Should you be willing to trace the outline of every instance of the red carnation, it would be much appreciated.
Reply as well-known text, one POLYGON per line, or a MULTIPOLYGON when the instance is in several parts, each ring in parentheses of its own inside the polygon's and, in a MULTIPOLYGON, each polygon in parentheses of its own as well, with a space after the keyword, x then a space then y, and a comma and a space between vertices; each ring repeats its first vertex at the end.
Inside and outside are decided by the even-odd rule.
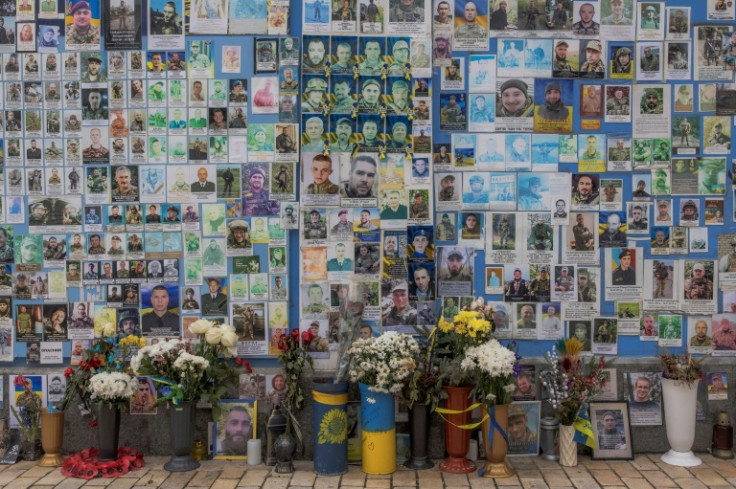
POLYGON ((74 370, 72 368, 67 368, 64 373, 64 376, 67 378, 75 374, 74 370))

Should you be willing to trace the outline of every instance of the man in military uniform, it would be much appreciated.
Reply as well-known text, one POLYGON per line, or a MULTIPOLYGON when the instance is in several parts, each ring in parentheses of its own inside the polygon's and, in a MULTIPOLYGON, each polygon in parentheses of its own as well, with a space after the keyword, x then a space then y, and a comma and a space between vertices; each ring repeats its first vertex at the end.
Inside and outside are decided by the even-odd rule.
POLYGON ((419 192, 414 193, 414 203, 410 205, 409 210, 409 217, 415 219, 429 219, 429 208, 427 203, 423 201, 423 195, 419 192))
POLYGON ((409 56, 409 45, 404 39, 400 39, 393 45, 392 52, 394 60, 389 66, 388 71, 388 76, 403 76, 406 64, 407 64, 409 56))
POLYGON ((108 82, 105 73, 100 71, 101 65, 101 57, 96 53, 89 55, 87 62, 87 69, 81 75, 81 81, 87 83, 99 83, 108 82))
POLYGON ((244 211, 246 216, 257 216, 276 215, 278 212, 279 203, 272 203, 268 198, 268 192, 264 190, 263 185, 265 181, 265 175, 259 167, 255 167, 251 170, 249 180, 250 190, 244 193, 245 207, 244 211))
POLYGON ((641 58, 640 63, 641 70, 647 72, 658 71, 660 70, 659 57, 658 55, 654 54, 651 47, 644 47, 644 56, 641 58))
POLYGON ((689 346, 694 347, 708 347, 712 346, 712 342, 711 338, 707 334, 708 327, 706 322, 703 320, 698 320, 695 324, 695 335, 690 338, 689 346))
MULTIPOLYGON (((57 238, 52 236, 49 239, 46 247, 43 254, 45 260, 58 260, 63 259, 66 255, 66 249, 65 245, 58 242, 57 238)), ((0 267, 4 272, 4 267, 0 267)))
POLYGON ((138 197, 138 188, 131 184, 131 171, 129 167, 125 166, 120 166, 116 168, 115 175, 115 180, 118 186, 112 190, 112 196, 127 196, 138 197))
POLYGON ((127 268, 127 262, 123 260, 118 262, 118 268, 116 271, 116 278, 129 278, 130 276, 129 270, 127 268))
POLYGON ((379 258, 375 255, 367 244, 360 244, 358 254, 355 258, 355 273, 371 274, 377 272, 380 264, 379 258))
POLYGON ((290 68, 285 68, 283 73, 284 77, 284 80, 280 82, 280 90, 296 90, 298 86, 298 81, 294 80, 293 75, 293 70, 290 68))
POLYGON ((337 80, 333 80, 333 94, 335 97, 335 103, 333 103, 330 110, 334 113, 341 113, 343 114, 352 112, 355 101, 350 93, 351 84, 349 79, 342 78, 337 80))
MULTIPOLYGON (((106 159, 109 154, 109 150, 101 144, 101 130, 95 127, 90 130, 90 136, 91 144, 83 150, 83 158, 86 160, 106 159)), ((104 179, 102 176, 100 179, 104 179)))
MULTIPOLYGON (((575 185, 575 189, 572 194, 571 203, 576 206, 591 205, 597 205, 599 201, 599 193, 592 176, 585 174, 577 176, 577 181, 575 185)), ((596 153, 591 159, 601 159, 600 153, 595 149, 596 153)), ((595 148, 596 142, 594 136, 592 142, 592 147, 595 148)))
POLYGON ((583 214, 577 214, 576 219, 576 223, 573 227, 573 233, 575 240, 575 251, 582 251, 591 250, 594 244, 594 237, 590 230, 585 226, 583 214))
POLYGON ((454 241, 455 237, 455 229, 447 213, 444 213, 441 218, 441 222, 437 224, 437 241, 454 241))
POLYGON ((631 265, 632 258, 631 255, 631 250, 627 249, 623 249, 618 255, 619 261, 619 267, 613 271, 612 278, 612 285, 622 286, 623 285, 636 285, 636 274, 635 270, 631 265))
POLYGON ((399 114, 408 112, 409 108, 409 84, 403 79, 399 79, 394 81, 391 87, 392 101, 387 106, 388 111, 394 113, 399 113, 399 114))
POLYGON ((451 24, 452 22, 451 8, 449 2, 443 0, 438 3, 437 10, 437 15, 434 16, 434 24, 451 24))
POLYGON ((719 272, 736 272, 736 236, 731 238, 730 243, 732 250, 731 252, 723 256, 719 261, 719 272))
POLYGON ((722 132, 723 127, 721 122, 716 122, 713 127, 712 132, 708 140, 708 144, 711 145, 730 146, 730 137, 726 135, 722 132))
POLYGON ((211 239, 210 243, 203 253, 202 262, 203 266, 214 266, 219 265, 225 263, 225 254, 221 247, 220 247, 215 239, 211 239))
POLYGON ((27 278, 25 274, 21 273, 16 275, 16 283, 13 288, 13 296, 20 298, 20 297, 29 298, 31 297, 31 289, 27 282, 27 278))
POLYGON ((190 52, 189 59, 188 63, 190 68, 195 69, 208 69, 210 66, 210 59, 208 56, 201 52, 201 46, 200 41, 192 41, 190 45, 190 52))
POLYGON ((232 88, 228 98, 231 103, 247 103, 247 93, 243 89, 243 82, 240 80, 236 80, 231 83, 232 88))
POLYGON ((601 59, 602 47, 601 42, 595 39, 590 41, 589 41, 586 47, 586 61, 582 66, 580 70, 580 76, 583 78, 603 78, 605 75, 605 66, 603 60, 601 59))
POLYGON ((632 20, 624 16, 623 0, 610 0, 610 5, 611 15, 605 17, 600 21, 604 25, 631 25, 632 20))
POLYGON ((587 2, 580 5, 579 13, 580 15, 580 21, 573 23, 572 30, 573 28, 573 34, 586 36, 591 35, 599 35, 600 24, 594 21, 595 9, 592 3, 587 2))
POLYGON ((383 90, 379 81, 373 78, 369 78, 364 80, 361 86, 361 94, 358 101, 358 111, 366 113, 376 113, 380 112, 380 96, 383 90))
POLYGON ((569 271, 568 267, 562 267, 560 270, 560 276, 557 277, 555 281, 555 290, 558 291, 565 292, 574 291, 574 278, 569 275, 569 271))
POLYGON ((324 69, 325 55, 326 51, 324 41, 320 38, 314 38, 308 43, 306 51, 306 56, 303 62, 303 65, 306 70, 311 73, 320 72, 324 69))
POLYGON ((170 1, 164 5, 162 14, 153 16, 151 28, 151 34, 156 35, 173 35, 182 34, 182 21, 181 16, 176 13, 176 2, 170 1))
POLYGON ((555 53, 553 65, 553 71, 556 73, 561 73, 565 77, 569 77, 573 76, 572 66, 567 59, 567 52, 569 45, 566 41, 562 40, 556 43, 555 48, 555 53))
POLYGON ((383 314, 383 326, 411 326, 416 324, 417 311, 409 302, 407 282, 403 280, 397 280, 394 284, 391 290, 392 300, 392 305, 388 308, 384 309, 383 314))
POLYGON ((395 7, 390 10, 389 22, 406 22, 419 24, 424 22, 424 9, 416 5, 414 0, 400 0, 395 7))
POLYGON ((454 201, 454 190, 455 175, 448 175, 443 177, 441 181, 441 189, 439 193, 439 201, 454 201))
POLYGON ((360 75, 380 75, 384 64, 381 58, 381 50, 380 43, 376 40, 367 40, 363 50, 365 56, 365 60, 359 64, 360 75))
POLYGON ((73 19, 73 23, 67 25, 65 32, 66 44, 83 45, 87 44, 91 45, 100 43, 100 31, 99 27, 91 23, 92 15, 90 4, 85 0, 79 0, 71 6, 71 15, 73 19))
POLYGON ((642 205, 635 205, 632 210, 632 221, 628 223, 628 228, 632 230, 644 230, 648 229, 649 225, 647 217, 644 216, 644 211, 642 205))
POLYGON ((527 240, 528 250, 551 250, 553 243, 553 230, 551 225, 547 223, 540 217, 539 217, 532 226, 527 240))
POLYGON ((480 175, 473 175, 469 180, 470 188, 471 192, 464 192, 462 199, 464 204, 489 204, 489 196, 488 191, 483 191, 484 181, 480 175))
MULTIPOLYGON (((629 161, 631 154, 630 148, 624 148, 624 141, 620 138, 616 143, 616 147, 609 150, 609 160, 614 161, 629 161)), ((612 185, 611 181, 608 185, 612 185)), ((615 187, 613 190, 615 191, 615 187)))
POLYGON ((596 302, 596 291, 595 284, 590 281, 590 277, 588 271, 583 269, 578 269, 578 302, 596 302))
POLYGON ((519 329, 536 329, 535 307, 530 304, 525 304, 518 310, 518 314, 519 318, 516 323, 516 327, 519 329))
POLYGON ((79 265, 74 262, 70 262, 67 268, 66 279, 67 277, 67 282, 77 282, 81 281, 81 276, 79 273, 79 265))
POLYGON ((238 219, 230 222, 228 225, 230 232, 227 238, 227 249, 243 249, 251 247, 251 239, 248 224, 244 220, 238 219))
POLYGON ((430 68, 431 64, 431 60, 429 56, 426 52, 425 43, 417 43, 416 46, 416 52, 412 55, 411 59, 411 63, 414 68, 430 68))
POLYGON ((276 150, 281 154, 288 153, 292 153, 296 152, 296 143, 289 134, 289 126, 285 125, 282 128, 282 132, 276 137, 275 144, 276 150))
POLYGON ((37 202, 30 206, 31 215, 29 217, 29 224, 36 226, 45 225, 48 221, 48 215, 49 211, 43 202, 37 202))
POLYGON ((686 280, 684 289, 685 293, 685 299, 698 300, 713 300, 713 284, 712 280, 708 279, 705 272, 705 266, 701 263, 697 263, 693 266, 692 277, 686 280))
POLYGON ((457 103, 457 99, 456 95, 451 95, 448 103, 444 105, 441 109, 442 120, 449 123, 462 122, 464 119, 462 108, 457 103))
POLYGON ((455 281, 472 282, 472 275, 466 268, 466 259, 464 256, 464 251, 456 247, 450 249, 446 259, 446 264, 447 272, 440 276, 439 281, 455 281))
POLYGON ((455 39, 483 39, 488 35, 484 28, 476 22, 477 14, 477 7, 475 3, 470 1, 465 4, 464 11, 464 22, 455 29, 455 39))
POLYGON ((615 55, 612 66, 612 73, 619 74, 632 74, 631 55, 631 51, 629 47, 624 46, 617 49, 615 55))
POLYGON ((462 75, 458 71, 460 66, 459 65, 459 60, 453 59, 449 67, 447 68, 447 72, 445 78, 448 81, 462 81, 462 75))
POLYGON ((321 286, 315 283, 309 286, 307 293, 310 302, 302 308, 303 314, 321 314, 328 311, 329 307, 323 303, 323 299, 324 293, 321 286))
POLYGON ((499 246, 501 249, 505 249, 509 246, 509 242, 512 237, 511 234, 511 225, 508 219, 508 215, 503 214, 498 222, 496 226, 496 231, 498 235, 499 239, 499 246))
POLYGON ((353 223, 347 219, 348 215, 348 209, 341 209, 338 214, 339 221, 331 229, 331 233, 336 236, 351 236, 353 231, 353 223))
POLYGON ((509 445, 514 444, 518 444, 523 445, 517 449, 523 450, 526 443, 536 444, 537 440, 537 433, 531 430, 527 425, 527 414, 522 405, 518 404, 512 404, 509 409, 508 414, 508 441, 509 445))
POLYGON ((327 82, 322 78, 312 78, 307 82, 307 86, 305 90, 306 98, 302 104, 302 113, 321 113, 323 109, 323 99, 327 89, 327 82))
POLYGON ((662 114, 663 110, 663 106, 658 93, 656 89, 648 88, 646 90, 640 106, 640 110, 642 114, 662 114))
POLYGON ((304 235, 305 239, 326 239, 327 235, 327 228, 326 223, 322 221, 319 211, 315 210, 310 211, 310 222, 305 224, 304 225, 304 235))
MULTIPOLYGON (((530 282, 529 287, 530 299, 534 301, 541 302, 549 301, 551 296, 551 289, 547 266, 544 265, 539 268, 539 276, 530 282)), ((519 290, 524 290, 520 283, 519 290)))
POLYGON ((704 51, 703 53, 708 66, 719 66, 721 61, 722 41, 720 34, 716 28, 711 28, 707 38, 704 40, 704 51))
POLYGON ((355 144, 350 139, 352 135, 352 126, 351 122, 348 118, 344 117, 338 120, 335 128, 335 132, 337 139, 334 143, 330 145, 330 150, 336 152, 343 152, 352 153, 355 148, 355 144))
POLYGON ((83 120, 104 120, 108 118, 108 113, 106 108, 102 107, 101 102, 101 92, 97 90, 89 91, 88 98, 88 102, 83 109, 83 120))
POLYGON ((312 160, 311 171, 314 182, 307 187, 307 194, 327 194, 334 195, 338 193, 339 189, 338 185, 331 182, 329 178, 333 172, 332 165, 332 159, 328 156, 321 154, 316 154, 312 160))

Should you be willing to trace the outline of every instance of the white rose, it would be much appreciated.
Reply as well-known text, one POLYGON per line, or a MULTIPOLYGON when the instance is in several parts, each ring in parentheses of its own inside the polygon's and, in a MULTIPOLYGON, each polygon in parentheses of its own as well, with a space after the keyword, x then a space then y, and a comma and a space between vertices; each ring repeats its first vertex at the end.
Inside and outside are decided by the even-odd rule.
POLYGON ((238 340, 238 335, 233 331, 225 331, 222 335, 220 342, 224 347, 228 348, 232 347, 236 345, 238 340))
POLYGON ((189 330, 193 333, 198 335, 201 334, 206 334, 212 327, 212 322, 207 320, 201 319, 196 321, 189 326, 189 330))
POLYGON ((206 339, 207 343, 211 345, 215 345, 219 344, 224 334, 223 330, 217 327, 212 327, 206 334, 206 339))
POLYGON ((111 323, 107 323, 101 328, 101 333, 103 337, 110 337, 115 336, 116 332, 116 330, 115 326, 111 323))

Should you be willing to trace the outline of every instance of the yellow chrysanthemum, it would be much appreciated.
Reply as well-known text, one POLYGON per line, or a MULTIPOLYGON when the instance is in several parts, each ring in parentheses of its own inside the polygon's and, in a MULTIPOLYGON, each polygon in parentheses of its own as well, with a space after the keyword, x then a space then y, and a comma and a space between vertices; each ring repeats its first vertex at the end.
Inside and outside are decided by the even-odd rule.
POLYGON ((347 425, 348 427, 347 413, 342 409, 333 409, 324 414, 322 419, 318 436, 318 443, 322 444, 326 443, 337 444, 343 443, 347 437, 347 425))
POLYGON ((452 323, 448 322, 443 318, 442 317, 439 321, 438 326, 440 330, 444 333, 448 333, 453 330, 454 326, 452 323))

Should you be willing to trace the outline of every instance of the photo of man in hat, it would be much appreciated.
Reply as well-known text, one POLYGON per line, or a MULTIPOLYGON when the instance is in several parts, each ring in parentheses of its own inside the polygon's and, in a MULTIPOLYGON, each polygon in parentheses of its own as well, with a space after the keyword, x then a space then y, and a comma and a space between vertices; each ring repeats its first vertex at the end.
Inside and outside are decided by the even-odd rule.
MULTIPOLYGON (((611 13, 601 19, 601 24, 607 26, 613 26, 624 25, 628 26, 632 25, 632 19, 625 16, 624 5, 623 0, 601 0, 608 7, 608 11, 611 13)), ((627 7, 631 8, 631 3, 629 0, 627 7)))
POLYGON ((407 282, 404 280, 398 280, 391 286, 391 301, 390 306, 384 308, 383 313, 383 326, 412 326, 416 324, 417 313, 416 309, 409 300, 407 282))
POLYGON ((618 267, 613 270, 612 277, 612 285, 617 286, 636 285, 636 273, 635 269, 632 265, 632 258, 633 254, 630 249, 622 249, 618 254, 618 267))
POLYGON ((570 109, 566 107, 562 97, 562 89, 559 81, 549 81, 546 85, 544 90, 545 96, 544 104, 539 106, 536 113, 537 117, 545 121, 566 121, 570 116, 570 109))
POLYGON ((441 248, 441 256, 440 263, 444 262, 438 281, 472 282, 472 263, 470 259, 473 256, 472 249, 457 247, 441 248))
POLYGON ((585 48, 586 56, 586 60, 580 68, 580 78, 605 78, 605 64, 602 58, 602 44, 598 39, 589 40, 585 48))
POLYGON ((312 77, 307 82, 304 99, 302 103, 302 113, 321 113, 323 110, 324 96, 327 91, 327 82, 325 79, 317 77, 312 77))
POLYGON ((71 5, 70 16, 67 16, 67 22, 65 32, 65 41, 67 45, 100 45, 100 30, 99 25, 92 24, 92 13, 90 5, 86 0, 78 0, 71 5), (69 20, 73 21, 70 24, 69 20))
POLYGON ((568 42, 564 40, 555 42, 553 66, 553 77, 566 78, 576 77, 577 75, 567 57, 569 46, 568 42))

